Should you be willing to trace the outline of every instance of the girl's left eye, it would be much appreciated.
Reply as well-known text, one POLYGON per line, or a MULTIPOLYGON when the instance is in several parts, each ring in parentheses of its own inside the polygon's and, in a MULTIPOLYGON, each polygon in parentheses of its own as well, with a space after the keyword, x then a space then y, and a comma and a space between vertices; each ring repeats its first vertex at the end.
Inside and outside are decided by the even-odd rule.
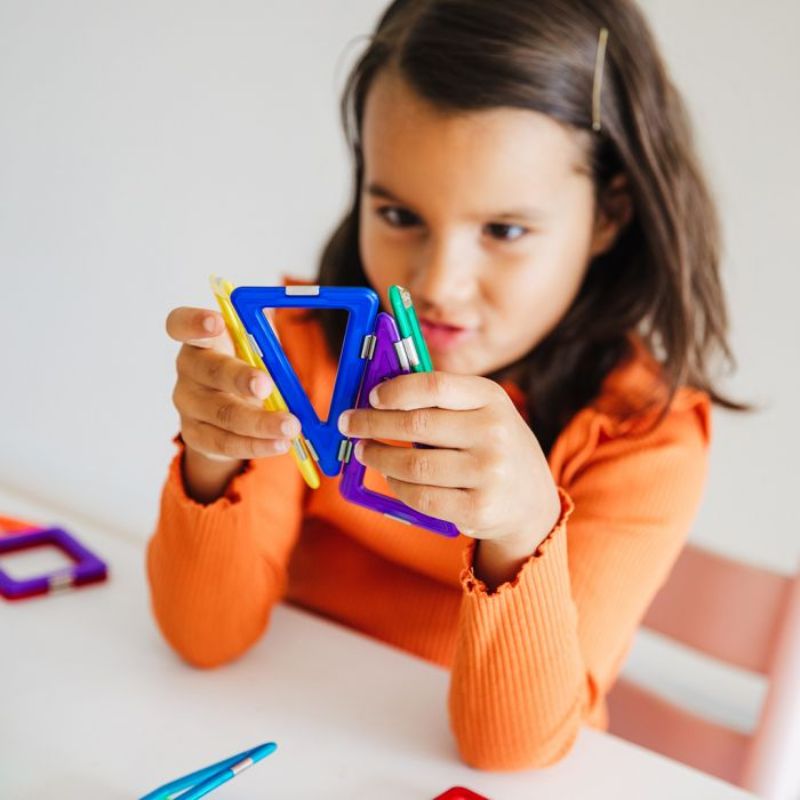
POLYGON ((392 227, 397 228, 402 228, 411 227, 419 221, 416 215, 403 208, 394 206, 385 206, 377 209, 377 214, 392 227))
POLYGON ((509 242, 515 241, 525 235, 529 230, 519 225, 496 223, 491 223, 486 226, 486 230, 492 238, 509 242))

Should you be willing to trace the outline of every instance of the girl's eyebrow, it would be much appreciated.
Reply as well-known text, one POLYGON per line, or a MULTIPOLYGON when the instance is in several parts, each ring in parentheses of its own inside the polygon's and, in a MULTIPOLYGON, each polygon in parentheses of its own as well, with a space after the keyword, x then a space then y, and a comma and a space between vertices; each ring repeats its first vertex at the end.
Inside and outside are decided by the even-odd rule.
MULTIPOLYGON (((515 220, 524 219, 533 222, 538 222, 545 219, 546 215, 542 210, 530 207, 520 207, 497 213, 486 213, 474 215, 476 219, 483 219, 490 218, 494 220, 500 220, 511 219, 515 220)), ((370 182, 366 187, 366 193, 374 197, 380 198, 406 206, 412 207, 381 184, 374 182, 370 182)))
POLYGON ((366 187, 366 191, 369 195, 385 199, 402 204, 406 204, 401 199, 396 196, 389 190, 380 184, 371 181, 366 187))

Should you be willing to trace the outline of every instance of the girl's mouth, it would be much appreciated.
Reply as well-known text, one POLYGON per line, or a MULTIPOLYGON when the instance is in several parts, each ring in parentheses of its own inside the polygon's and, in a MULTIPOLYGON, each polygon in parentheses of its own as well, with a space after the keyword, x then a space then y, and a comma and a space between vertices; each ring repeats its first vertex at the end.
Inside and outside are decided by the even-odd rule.
POLYGON ((477 330, 473 328, 465 328, 442 323, 435 323, 420 317, 419 321, 424 338, 430 349, 440 352, 445 352, 456 348, 473 336, 477 330))

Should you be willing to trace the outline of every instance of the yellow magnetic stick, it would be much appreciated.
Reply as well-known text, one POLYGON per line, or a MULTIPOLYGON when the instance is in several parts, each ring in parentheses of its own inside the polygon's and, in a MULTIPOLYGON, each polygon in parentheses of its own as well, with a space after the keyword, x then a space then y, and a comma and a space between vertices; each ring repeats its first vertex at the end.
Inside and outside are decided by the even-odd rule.
MULTIPOLYGON (((230 282, 212 275, 210 280, 212 289, 239 357, 253 367, 269 373, 263 361, 253 350, 248 340, 246 331, 231 302, 230 295, 234 288, 230 282)), ((301 474, 310 488, 315 489, 320 486, 319 474, 301 434, 292 441, 291 453, 301 474)), ((273 390, 264 401, 264 408, 271 411, 289 411, 288 406, 273 381, 273 390)))

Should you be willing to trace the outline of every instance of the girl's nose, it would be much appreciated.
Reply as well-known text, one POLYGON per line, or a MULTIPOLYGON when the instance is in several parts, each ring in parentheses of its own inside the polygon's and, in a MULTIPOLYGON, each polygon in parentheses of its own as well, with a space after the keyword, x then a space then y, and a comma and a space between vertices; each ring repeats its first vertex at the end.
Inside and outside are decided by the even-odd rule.
POLYGON ((461 306, 469 302, 476 290, 476 273, 473 262, 468 253, 453 240, 431 240, 420 253, 408 282, 408 287, 417 306, 421 309, 437 308, 444 311, 461 306))

